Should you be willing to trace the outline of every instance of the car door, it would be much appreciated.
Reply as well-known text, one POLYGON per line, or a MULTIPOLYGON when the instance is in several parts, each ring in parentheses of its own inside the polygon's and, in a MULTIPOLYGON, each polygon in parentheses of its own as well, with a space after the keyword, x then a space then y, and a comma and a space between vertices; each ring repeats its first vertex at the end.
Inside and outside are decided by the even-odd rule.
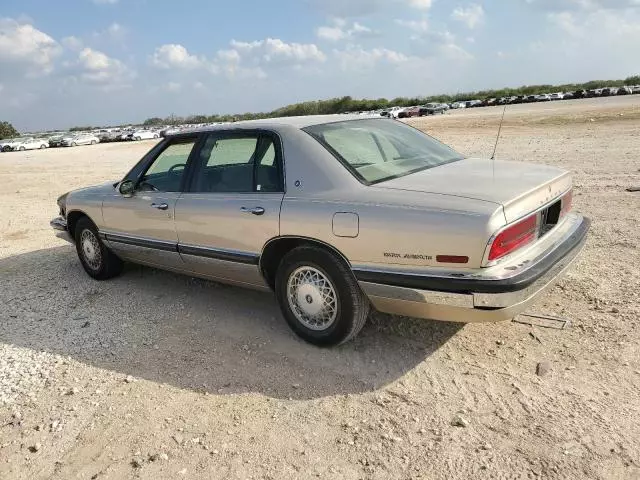
POLYGON ((279 137, 275 133, 256 131, 230 132, 212 132, 203 139, 199 153, 195 155, 193 172, 188 189, 178 200, 175 212, 180 254, 188 269, 195 273, 234 283, 265 288, 265 283, 259 269, 258 262, 263 247, 270 239, 279 235, 279 216, 284 193, 283 156, 279 137))
POLYGON ((131 195, 125 196, 114 189, 114 194, 104 199, 102 211, 105 228, 101 233, 115 252, 124 259, 155 266, 180 270, 184 268, 184 263, 177 251, 177 236, 174 221, 174 215, 176 202, 180 196, 186 178, 185 174, 188 162, 198 138, 196 135, 168 140, 149 161, 136 180, 135 189, 131 195))

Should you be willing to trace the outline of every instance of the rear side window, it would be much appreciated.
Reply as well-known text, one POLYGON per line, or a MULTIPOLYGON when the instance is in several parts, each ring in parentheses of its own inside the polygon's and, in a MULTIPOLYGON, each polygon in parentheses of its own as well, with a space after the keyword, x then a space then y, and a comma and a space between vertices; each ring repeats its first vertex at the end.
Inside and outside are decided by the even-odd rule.
POLYGON ((221 139, 217 140, 211 144, 211 149, 207 163, 207 167, 216 166, 223 166, 248 164, 252 161, 257 145, 257 138, 232 138, 230 139, 221 139))
POLYGON ((214 132, 207 137, 199 154, 199 166, 195 172, 191 193, 241 193, 264 192, 283 192, 281 167, 282 163, 275 144, 275 140, 272 136, 256 133, 236 134, 228 136, 214 132))

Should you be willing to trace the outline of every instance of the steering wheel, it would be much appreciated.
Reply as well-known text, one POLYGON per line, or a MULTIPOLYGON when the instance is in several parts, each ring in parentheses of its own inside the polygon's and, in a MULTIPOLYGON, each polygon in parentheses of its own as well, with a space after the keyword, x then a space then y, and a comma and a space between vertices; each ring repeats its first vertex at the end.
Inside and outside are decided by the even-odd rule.
POLYGON ((180 167, 185 168, 186 166, 186 164, 177 164, 170 167, 170 169, 168 171, 168 175, 174 175, 176 170, 180 167))

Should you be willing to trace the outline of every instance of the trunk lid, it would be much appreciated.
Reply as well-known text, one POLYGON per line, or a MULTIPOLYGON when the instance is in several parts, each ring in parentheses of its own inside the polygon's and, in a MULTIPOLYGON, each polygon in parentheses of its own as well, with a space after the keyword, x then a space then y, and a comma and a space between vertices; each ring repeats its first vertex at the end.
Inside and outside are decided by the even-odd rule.
POLYGON ((572 182, 570 173, 554 167, 534 164, 480 159, 465 159, 381 183, 375 186, 380 188, 447 195, 485 201, 502 205, 507 223, 511 223, 529 213, 536 210, 558 197, 571 188, 572 182))

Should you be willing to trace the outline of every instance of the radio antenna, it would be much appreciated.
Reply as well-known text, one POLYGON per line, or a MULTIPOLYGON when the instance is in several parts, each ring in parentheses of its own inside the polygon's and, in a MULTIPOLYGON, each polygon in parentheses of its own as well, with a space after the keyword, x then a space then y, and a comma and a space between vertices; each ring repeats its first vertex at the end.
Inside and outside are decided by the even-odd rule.
POLYGON ((500 137, 504 119, 506 111, 507 105, 507 103, 505 103, 501 120, 499 126, 499 127, 498 133, 491 160, 495 160, 495 157, 500 137))

